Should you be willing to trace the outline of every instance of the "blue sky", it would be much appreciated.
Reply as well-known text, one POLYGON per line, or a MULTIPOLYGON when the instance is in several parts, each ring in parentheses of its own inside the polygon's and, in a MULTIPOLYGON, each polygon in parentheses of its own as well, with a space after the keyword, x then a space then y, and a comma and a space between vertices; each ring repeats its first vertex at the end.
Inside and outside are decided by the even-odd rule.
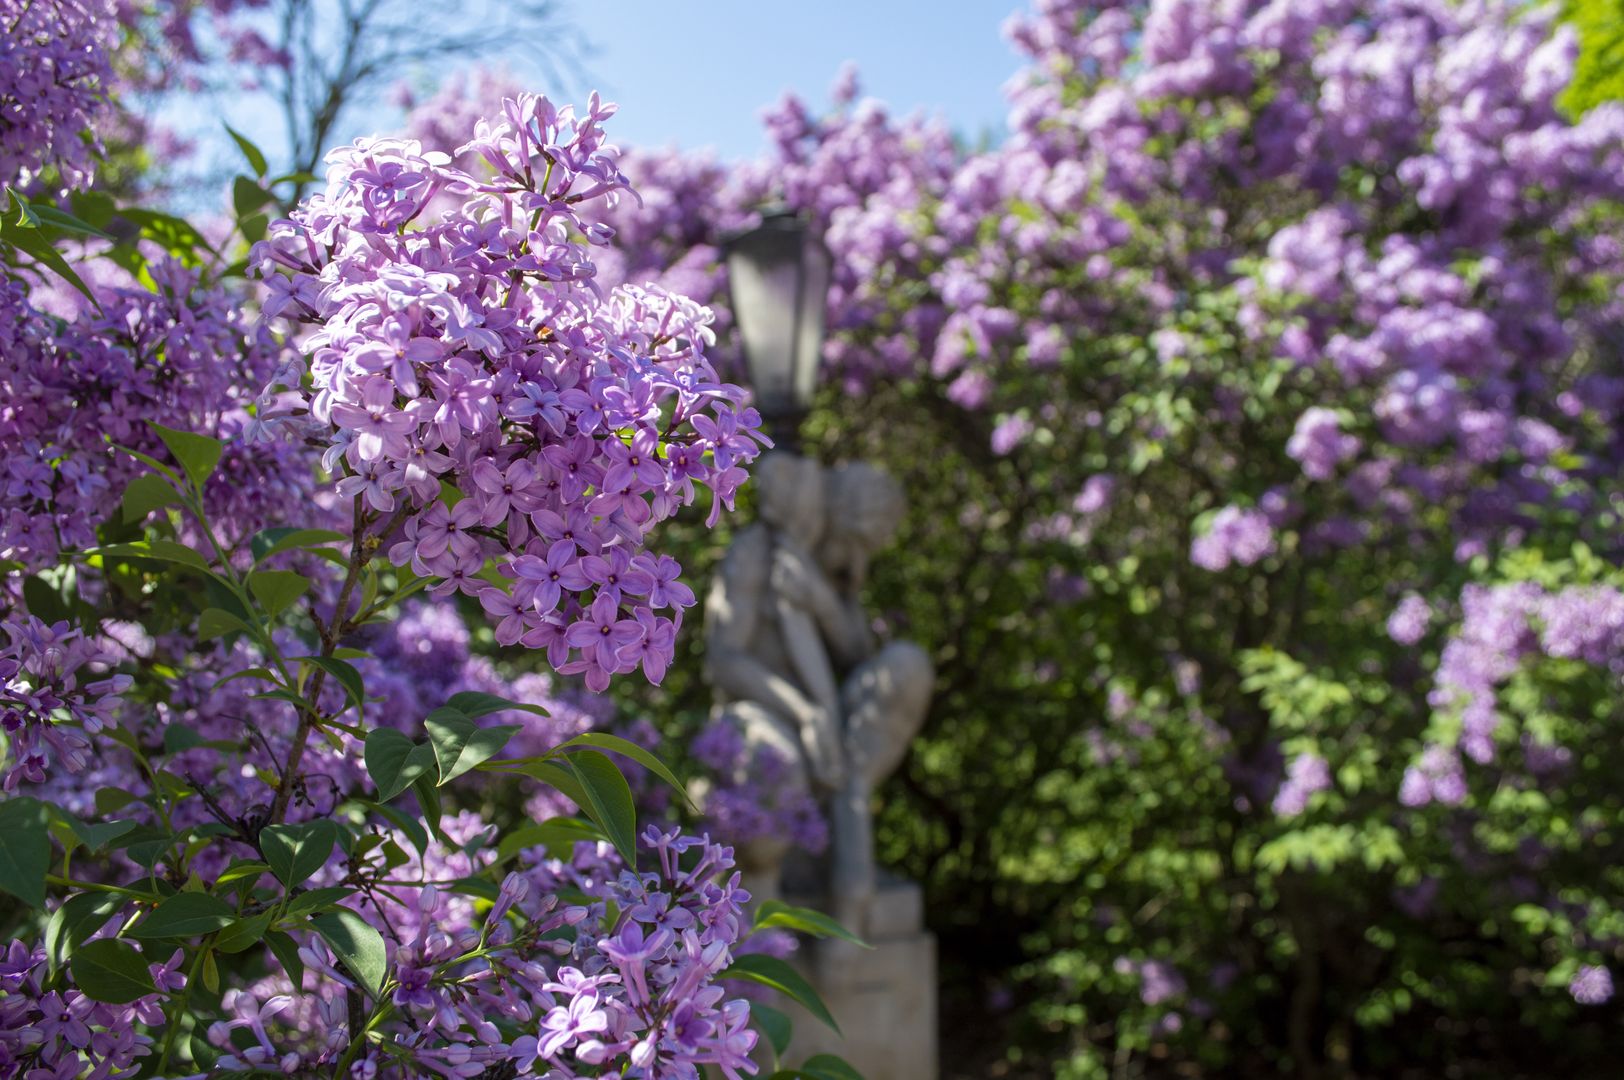
MULTIPOLYGON (((726 160, 750 156, 765 145, 760 110, 794 89, 819 112, 827 103, 827 92, 845 61, 858 64, 864 94, 885 101, 898 116, 919 110, 942 117, 956 133, 972 141, 1002 134, 1005 108, 1001 87, 1020 64, 999 30, 1004 20, 1023 0, 625 0, 564 0, 572 25, 592 47, 584 77, 554 86, 526 67, 522 46, 495 61, 535 80, 535 88, 558 101, 581 101, 592 88, 622 106, 609 131, 617 144, 713 149, 726 160)), ((224 119, 262 144, 275 161, 286 160, 278 108, 268 96, 227 91, 202 101, 182 94, 168 103, 162 119, 201 144, 204 167, 241 168, 238 156, 220 124, 224 119)), ((371 106, 346 112, 335 141, 394 130, 402 115, 383 95, 371 106)), ((425 91, 445 72, 402 71, 408 81, 425 91)))
MULTIPOLYGON (((944 117, 959 134, 972 138, 1001 132, 1005 110, 1000 88, 1019 63, 999 28, 1019 0, 658 0, 574 0, 573 21, 598 50, 588 62, 599 90, 623 106, 611 129, 619 144, 711 147, 727 158, 750 155, 764 144, 758 112, 791 88, 820 107, 841 65, 850 59, 858 64, 865 94, 886 101, 898 115, 918 109, 944 117)), ((578 85, 556 96, 579 97, 592 87, 578 85)))

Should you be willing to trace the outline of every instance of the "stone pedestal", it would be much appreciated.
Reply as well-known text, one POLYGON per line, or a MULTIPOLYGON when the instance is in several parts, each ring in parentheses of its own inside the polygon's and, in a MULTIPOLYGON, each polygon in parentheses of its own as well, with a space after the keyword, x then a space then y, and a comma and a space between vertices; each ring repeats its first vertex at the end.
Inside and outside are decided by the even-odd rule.
POLYGON ((841 1027, 841 1036, 793 1004, 784 1007, 793 1018, 794 1032, 785 1064, 798 1064, 818 1053, 832 1053, 846 1060, 868 1080, 935 1080, 939 1075, 938 1057, 936 941, 923 927, 921 894, 917 884, 887 881, 880 886, 861 936, 875 947, 867 950, 837 939, 805 943, 794 961, 816 988, 841 1027))

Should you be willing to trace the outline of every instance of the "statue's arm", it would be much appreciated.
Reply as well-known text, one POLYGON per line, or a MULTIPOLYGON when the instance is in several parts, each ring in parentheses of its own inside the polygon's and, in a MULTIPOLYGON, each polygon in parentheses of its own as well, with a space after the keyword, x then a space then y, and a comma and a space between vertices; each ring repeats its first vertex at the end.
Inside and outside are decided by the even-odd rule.
POLYGON ((751 529, 740 536, 726 554, 715 577, 706 603, 707 666, 711 683, 730 699, 755 701, 799 724, 813 711, 813 706, 788 677, 769 668, 754 655, 751 646, 758 632, 770 577, 772 553, 770 538, 762 529, 751 529))

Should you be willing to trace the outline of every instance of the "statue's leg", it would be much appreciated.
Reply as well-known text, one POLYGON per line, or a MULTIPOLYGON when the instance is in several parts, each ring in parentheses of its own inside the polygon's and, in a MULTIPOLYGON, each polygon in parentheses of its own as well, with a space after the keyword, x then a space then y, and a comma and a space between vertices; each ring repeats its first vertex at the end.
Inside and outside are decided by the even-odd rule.
POLYGON ((834 899, 837 917, 856 933, 863 933, 877 884, 872 821, 874 788, 900 764, 928 709, 934 674, 928 655, 912 642, 893 642, 852 672, 842 688, 847 769, 846 781, 833 801, 834 899))
POLYGON ((888 644, 875 655, 852 671, 842 688, 848 768, 863 773, 871 789, 896 770, 926 718, 934 681, 934 668, 927 653, 913 642, 900 641, 888 644))
MULTIPOLYGON (((774 771, 773 785, 776 794, 810 793, 810 781, 793 725, 756 702, 733 702, 720 712, 718 719, 734 725, 743 737, 744 755, 734 775, 724 778, 732 787, 761 782, 763 778, 751 775, 752 767, 759 753, 764 751, 775 756, 783 763, 781 772, 774 771)), ((751 907, 781 898, 783 863, 793 846, 786 837, 772 833, 745 838, 735 843, 736 856, 746 887, 752 896, 751 907)))
POLYGON ((861 772, 850 770, 842 786, 831 799, 832 867, 831 898, 835 918, 844 926, 860 936, 867 932, 867 913, 876 889, 876 868, 873 847, 872 820, 872 789, 861 772))

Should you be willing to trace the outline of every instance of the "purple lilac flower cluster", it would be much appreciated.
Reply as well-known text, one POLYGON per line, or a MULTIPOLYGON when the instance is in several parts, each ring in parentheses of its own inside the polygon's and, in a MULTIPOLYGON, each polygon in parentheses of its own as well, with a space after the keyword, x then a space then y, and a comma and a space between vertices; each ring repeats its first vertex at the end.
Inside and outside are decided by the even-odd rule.
POLYGON ((0 625, 8 640, 0 648, 0 729, 5 735, 10 763, 2 783, 7 793, 15 790, 21 782, 41 783, 54 766, 71 773, 84 769, 93 750, 91 738, 113 722, 132 677, 108 670, 115 658, 97 642, 65 623, 49 625, 31 615, 17 613, 0 625))
MULTIPOLYGON (((0 452, 9 463, 0 518, 0 556, 35 570, 55 563, 62 552, 95 545, 96 529, 115 511, 129 481, 147 470, 127 449, 165 460, 167 452, 148 422, 230 438, 247 426, 241 405, 272 372, 282 348, 267 330, 247 327, 237 297, 203 281, 202 273, 166 256, 148 266, 155 290, 132 285, 95 287, 101 308, 85 308, 64 325, 38 310, 17 281, 0 281, 0 452)), ((290 505, 307 499, 312 485, 302 450, 285 446, 249 447, 235 444, 206 496, 232 536, 247 534, 290 505)))
POLYGON ((689 593, 672 590, 679 566, 643 550, 648 529, 696 498, 696 484, 711 488, 711 524, 732 498, 764 440, 739 388, 717 381, 703 351, 713 338, 708 311, 665 290, 622 285, 605 294, 597 285, 590 251, 614 233, 582 209, 598 199, 610 205, 629 192, 599 125, 614 112, 593 98, 584 116, 522 94, 463 149, 484 159, 487 175, 474 176, 412 140, 364 140, 330 155, 329 185, 255 247, 252 262, 271 288, 265 312, 316 328, 302 343, 310 359, 291 361, 277 373, 259 408, 259 429, 296 428, 327 441, 326 465, 339 476, 338 492, 402 523, 390 559, 440 581, 435 595, 460 591, 477 597, 496 621, 498 642, 546 649, 550 663, 601 691, 612 675, 641 668, 653 682, 662 678, 689 593), (510 587, 481 576, 488 559, 496 559, 510 587), (441 192, 458 199, 438 215, 423 212, 441 192))
MULTIPOLYGON (((1428 745, 1418 762, 1406 769, 1399 798, 1408 807, 1422 806, 1434 801, 1451 806, 1465 802, 1468 792, 1461 754, 1480 764, 1495 762, 1511 727, 1498 699, 1502 686, 1536 657, 1577 660, 1606 672, 1614 680, 1624 675, 1624 592, 1607 585, 1570 586, 1552 591, 1530 582, 1468 586, 1461 595, 1462 619, 1442 651, 1429 701, 1436 711, 1459 721, 1455 743, 1428 745)), ((1548 774, 1562 767, 1565 750, 1524 736, 1524 756, 1533 774, 1548 774)))
MULTIPOLYGON (((380 887, 393 902, 361 912, 390 926, 396 1017, 385 1025, 388 1046, 343 1057, 352 1040, 343 992, 355 983, 318 941, 301 949, 308 970, 319 973, 321 988, 298 995, 282 975, 227 997, 230 1019, 211 1026, 208 1038, 223 1051, 222 1068, 330 1069, 348 1059, 358 1075, 475 1077, 503 1067, 522 1075, 693 1076, 698 1066, 712 1066, 730 1080, 756 1072, 748 1001, 728 998, 715 978, 731 961, 748 925, 741 912, 750 895, 739 887, 729 847, 651 827, 642 836, 657 868, 641 874, 627 871, 607 845, 581 843, 567 862, 527 849, 481 918, 466 897, 429 884, 415 889, 380 887), (559 904, 564 888, 585 895, 585 903, 559 904), (253 1035, 245 1049, 232 1036, 241 1028, 253 1035)), ((470 869, 461 852, 411 867, 425 877, 470 869)), ((463 843, 484 828, 472 814, 448 823, 448 835, 463 843)))
POLYGON ((163 997, 185 989, 187 977, 179 971, 184 953, 177 949, 166 962, 147 964, 156 992, 139 996, 124 1005, 98 1002, 73 989, 46 990, 47 958, 44 948, 13 939, 0 965, 0 1075, 38 1080, 72 1080, 81 1076, 106 1077, 130 1075, 152 1051, 152 1038, 136 1026, 156 1027, 164 1024, 163 997))
POLYGON ((43 174, 53 171, 63 187, 79 187, 89 182, 100 147, 93 132, 113 80, 109 55, 117 43, 118 26, 113 0, 0 0, 0 178, 25 190, 35 187, 43 174))
POLYGON ((1267 515, 1261 510, 1230 505, 1222 508, 1213 516, 1207 531, 1192 542, 1190 557, 1194 564, 1206 570, 1219 571, 1232 565, 1249 566, 1275 551, 1276 541, 1267 515))
POLYGON ((1302 813, 1306 809, 1309 797, 1331 787, 1332 779, 1328 763, 1321 755, 1311 752, 1304 752, 1293 758, 1287 767, 1286 776, 1275 795, 1272 806, 1276 815, 1283 817, 1293 817, 1302 813))
POLYGON ((792 764, 770 745, 749 746, 737 726, 724 718, 711 721, 693 740, 687 750, 711 778, 702 803, 707 826, 736 846, 769 837, 784 839, 799 849, 818 854, 828 845, 828 824, 815 799, 807 790, 786 783, 792 764))

